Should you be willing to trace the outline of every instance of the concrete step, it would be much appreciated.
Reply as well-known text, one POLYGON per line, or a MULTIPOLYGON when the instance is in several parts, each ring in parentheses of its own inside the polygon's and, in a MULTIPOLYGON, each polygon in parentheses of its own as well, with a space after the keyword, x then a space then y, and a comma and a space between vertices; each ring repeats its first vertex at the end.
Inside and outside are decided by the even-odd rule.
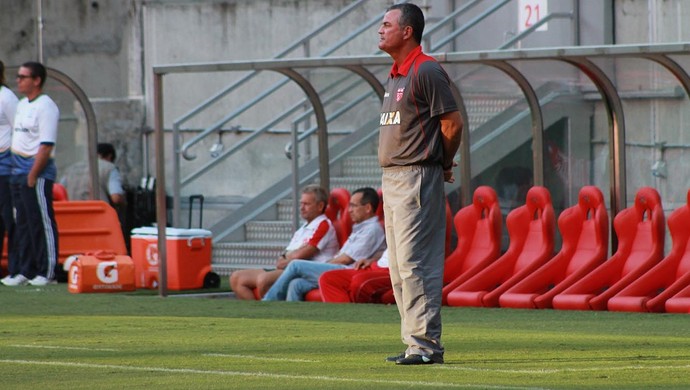
POLYGON ((366 177, 353 177, 331 178, 331 188, 345 188, 351 193, 355 190, 362 187, 371 187, 377 189, 381 187, 381 178, 380 173, 378 176, 366 177))
POLYGON ((341 176, 346 177, 381 177, 381 170, 377 155, 367 155, 365 156, 355 156, 346 158, 343 162, 343 171, 341 176))
POLYGON ((220 275, 229 275, 232 271, 240 269, 254 269, 271 268, 275 267, 275 263, 287 244, 287 242, 250 242, 228 243, 217 243, 213 244, 212 265, 213 270, 220 275))
POLYGON ((277 215, 279 221, 292 221, 293 206, 293 202, 291 198, 287 199, 280 200, 277 204, 277 215))
POLYGON ((245 227, 246 231, 246 242, 289 242, 293 234, 291 221, 287 220, 281 220, 279 221, 254 221, 247 223, 245 227))

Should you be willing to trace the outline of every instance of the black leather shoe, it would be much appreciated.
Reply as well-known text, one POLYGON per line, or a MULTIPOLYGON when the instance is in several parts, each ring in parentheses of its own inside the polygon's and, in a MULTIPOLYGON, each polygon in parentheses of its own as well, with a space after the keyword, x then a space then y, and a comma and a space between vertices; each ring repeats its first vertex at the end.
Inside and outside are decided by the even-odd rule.
POLYGON ((443 364, 443 358, 439 356, 433 356, 435 355, 428 356, 413 354, 404 357, 396 360, 396 364, 401 365, 413 365, 436 364, 443 364))
POLYGON ((388 362, 397 362, 397 361, 406 357, 405 352, 402 352, 402 353, 398 355, 392 356, 387 357, 386 360, 388 362))

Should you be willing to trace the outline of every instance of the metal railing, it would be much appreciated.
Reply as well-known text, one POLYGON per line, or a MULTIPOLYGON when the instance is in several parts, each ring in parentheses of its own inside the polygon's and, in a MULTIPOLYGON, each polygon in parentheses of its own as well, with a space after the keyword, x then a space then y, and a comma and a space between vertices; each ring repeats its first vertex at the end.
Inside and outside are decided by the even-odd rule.
MULTIPOLYGON (((266 97, 274 93, 283 86, 289 83, 290 79, 286 78, 275 84, 244 105, 210 126, 181 146, 179 140, 179 130, 184 123, 203 112, 221 99, 237 89, 256 76, 259 72, 253 71, 215 94, 173 122, 173 147, 176 155, 173 164, 173 175, 175 179, 173 186, 173 224, 177 224, 180 217, 180 200, 181 186, 212 168, 216 164, 206 164, 195 174, 180 181, 180 154, 186 159, 193 159, 197 157, 189 153, 190 148, 218 130, 224 125, 266 97)), ((310 40, 330 27, 336 21, 363 5, 367 0, 357 0, 350 4, 331 18, 293 43, 274 57, 276 59, 282 58, 299 48, 308 45, 310 40)), ((320 56, 326 56, 334 52, 344 45, 357 34, 366 29, 369 23, 376 23, 381 17, 382 13, 347 36, 320 54, 320 56)), ((235 148, 219 155, 217 161, 223 160, 240 149, 235 148)), ((267 130, 265 128, 256 133, 257 137, 267 130)))

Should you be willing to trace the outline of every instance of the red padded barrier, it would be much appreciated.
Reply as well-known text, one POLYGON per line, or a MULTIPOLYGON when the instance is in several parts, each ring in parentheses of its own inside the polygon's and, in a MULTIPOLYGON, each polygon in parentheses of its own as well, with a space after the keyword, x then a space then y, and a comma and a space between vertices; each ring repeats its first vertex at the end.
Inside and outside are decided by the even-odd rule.
POLYGON ((545 187, 535 186, 528 191, 526 198, 526 204, 517 208, 510 212, 507 218, 507 226, 510 239, 510 243, 507 252, 481 271, 448 293, 446 302, 451 306, 476 306, 495 307, 499 304, 498 299, 502 294, 551 258, 554 246, 555 218, 549 191, 545 187))
POLYGON ((53 204, 58 231, 59 241, 59 263, 62 264, 69 255, 80 254, 102 250, 111 252, 117 255, 127 255, 127 251, 119 220, 116 211, 106 202, 97 200, 79 201, 57 202, 53 204))
POLYGON ((457 246, 445 261, 443 297, 443 303, 447 304, 446 298, 448 293, 483 269, 498 258, 500 253, 502 222, 502 216, 496 192, 489 186, 480 186, 474 192, 472 204, 465 207, 458 211, 454 218, 454 224, 458 238, 457 246))
POLYGON ((643 187, 637 192, 634 205, 620 212, 614 219, 614 228, 617 234, 618 242, 618 248, 615 254, 610 258, 560 294, 556 295, 553 300, 553 307, 557 309, 574 310, 607 310, 607 301, 639 277, 662 259, 664 246, 664 217, 661 200, 657 191, 650 187, 643 187))
POLYGON ((562 248, 557 255, 531 274, 501 295, 499 301, 501 307, 522 308, 551 308, 553 297, 561 292, 599 265, 607 258, 609 221, 602 193, 597 187, 587 186, 580 189, 578 204, 563 211, 558 220, 559 229, 563 240, 562 248))
MULTIPOLYGON (((670 253, 663 260, 617 294, 608 301, 608 309, 613 311, 654 312, 663 312, 668 299, 672 298, 690 284, 690 246, 687 242, 690 238, 690 191, 688 191, 687 204, 672 212, 668 219, 669 232, 672 239, 672 247, 670 253)), ((690 306, 686 306, 682 311, 687 313, 690 306)))

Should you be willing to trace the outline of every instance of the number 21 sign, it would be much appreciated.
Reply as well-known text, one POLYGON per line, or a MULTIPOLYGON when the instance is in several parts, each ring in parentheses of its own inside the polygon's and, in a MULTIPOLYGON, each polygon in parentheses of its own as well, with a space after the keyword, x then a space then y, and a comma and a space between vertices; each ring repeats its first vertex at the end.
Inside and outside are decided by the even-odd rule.
MULTIPOLYGON (((548 0, 518 0, 518 32, 521 32, 531 27, 548 14, 548 0)), ((548 23, 546 23, 537 28, 537 31, 548 31, 548 23)))

